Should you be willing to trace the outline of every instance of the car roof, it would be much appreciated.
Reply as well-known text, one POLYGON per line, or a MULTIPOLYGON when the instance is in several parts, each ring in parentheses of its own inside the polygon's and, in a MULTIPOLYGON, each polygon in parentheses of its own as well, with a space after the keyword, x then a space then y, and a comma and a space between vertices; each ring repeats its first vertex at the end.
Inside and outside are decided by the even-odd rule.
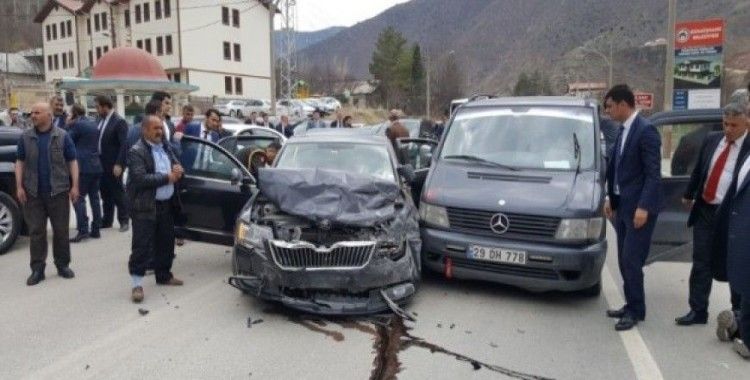
POLYGON ((660 112, 655 114, 650 117, 650 121, 658 125, 675 123, 698 122, 721 122, 723 118, 723 113, 722 109, 716 108, 711 109, 699 109, 691 110, 669 111, 660 112))
POLYGON ((515 106, 519 105, 532 106, 566 106, 595 107, 597 103, 594 100, 575 97, 556 96, 537 96, 535 97, 504 97, 492 98, 470 101, 462 105, 461 108, 487 107, 498 106, 515 106))

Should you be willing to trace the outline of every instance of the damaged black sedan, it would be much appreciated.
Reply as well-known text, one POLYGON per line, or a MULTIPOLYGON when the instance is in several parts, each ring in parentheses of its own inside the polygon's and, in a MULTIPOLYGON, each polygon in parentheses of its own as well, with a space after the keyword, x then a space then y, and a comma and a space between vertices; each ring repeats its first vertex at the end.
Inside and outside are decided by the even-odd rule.
POLYGON ((191 139, 183 140, 183 152, 191 157, 182 186, 183 222, 177 231, 191 239, 233 245, 233 273, 228 282, 244 292, 300 310, 319 314, 342 315, 374 313, 395 308, 414 294, 420 278, 420 241, 417 210, 411 197, 409 182, 412 173, 409 167, 399 166, 393 149, 385 138, 349 131, 332 131, 290 139, 278 154, 274 167, 261 169, 257 180, 227 151, 210 143, 191 139))

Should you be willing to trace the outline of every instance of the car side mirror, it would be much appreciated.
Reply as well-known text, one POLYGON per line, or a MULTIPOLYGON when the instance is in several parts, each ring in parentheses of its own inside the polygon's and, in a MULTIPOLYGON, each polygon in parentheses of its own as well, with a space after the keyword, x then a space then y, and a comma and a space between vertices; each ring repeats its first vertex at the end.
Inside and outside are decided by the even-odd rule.
POLYGON ((412 166, 408 164, 404 165, 400 165, 397 169, 398 174, 406 181, 411 184, 415 179, 415 175, 414 170, 412 166))

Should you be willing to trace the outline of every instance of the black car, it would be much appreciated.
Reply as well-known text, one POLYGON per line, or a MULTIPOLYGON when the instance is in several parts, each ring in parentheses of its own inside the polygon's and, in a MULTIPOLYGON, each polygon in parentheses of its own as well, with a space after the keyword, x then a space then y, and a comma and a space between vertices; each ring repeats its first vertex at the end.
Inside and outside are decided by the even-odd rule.
POLYGON ((406 302, 415 292, 421 273, 418 215, 408 183, 412 173, 409 167, 399 167, 390 144, 385 138, 342 130, 289 139, 279 153, 273 168, 261 169, 257 181, 230 152, 216 144, 188 137, 182 138, 183 162, 186 171, 180 190, 183 207, 181 233, 190 239, 233 246, 233 274, 228 281, 244 292, 303 311, 330 315, 375 313, 389 309, 389 304, 406 302))
POLYGON ((6 253, 12 247, 24 227, 23 218, 20 207, 16 199, 15 165, 16 157, 17 144, 21 134, 21 130, 14 127, 0 127, 0 254, 6 253))

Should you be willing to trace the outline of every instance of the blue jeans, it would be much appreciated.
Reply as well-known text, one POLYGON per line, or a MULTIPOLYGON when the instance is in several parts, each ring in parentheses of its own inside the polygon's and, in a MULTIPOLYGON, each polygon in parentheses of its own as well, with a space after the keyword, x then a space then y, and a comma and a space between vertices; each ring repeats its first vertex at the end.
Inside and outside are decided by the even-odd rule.
POLYGON ((77 229, 79 233, 89 233, 89 221, 86 208, 85 200, 87 196, 92 210, 92 222, 90 228, 91 232, 98 232, 102 223, 102 210, 99 192, 100 192, 100 184, 101 174, 82 173, 79 179, 79 189, 80 195, 74 206, 77 224, 77 229))

